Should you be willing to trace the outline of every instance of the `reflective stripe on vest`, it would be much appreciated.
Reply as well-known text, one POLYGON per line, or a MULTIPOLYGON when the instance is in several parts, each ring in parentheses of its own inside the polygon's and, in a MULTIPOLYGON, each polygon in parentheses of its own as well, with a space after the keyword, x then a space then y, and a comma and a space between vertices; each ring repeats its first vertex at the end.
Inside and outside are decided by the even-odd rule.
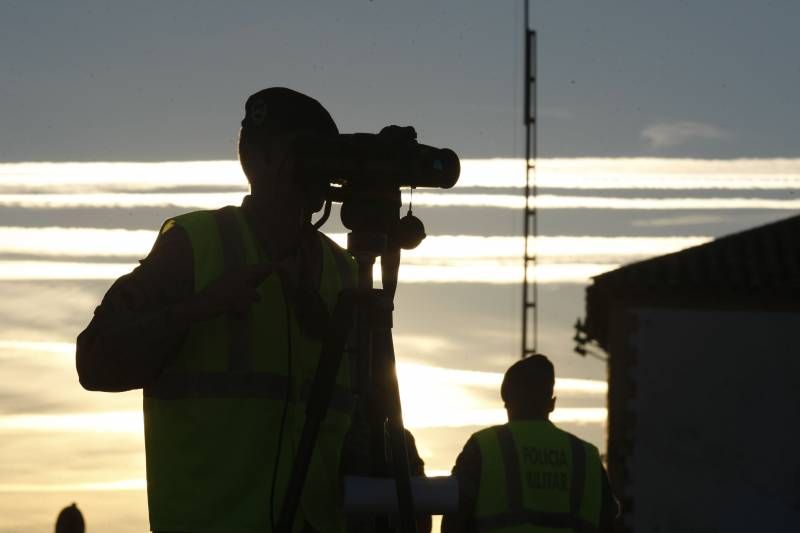
MULTIPOLYGON (((507 424, 479 432, 481 439, 491 438, 486 432, 491 432, 496 439, 496 443, 503 469, 505 500, 505 511, 482 515, 476 510, 475 524, 479 531, 489 531, 510 528, 519 528, 523 531, 532 528, 552 528, 583 532, 597 531, 597 525, 581 517, 581 507, 586 485, 586 452, 583 442, 572 434, 564 433, 568 439, 571 462, 568 500, 569 512, 527 508, 523 500, 523 469, 520 464, 518 447, 511 429, 507 424)), ((482 468, 495 468, 499 466, 492 462, 492 457, 482 457, 482 468)), ((481 487, 482 492, 492 488, 481 487)))
POLYGON ((578 438, 571 434, 569 434, 572 462, 572 476, 570 487, 570 513, 578 523, 581 503, 584 491, 586 472, 586 468, 585 453, 583 444, 578 438))

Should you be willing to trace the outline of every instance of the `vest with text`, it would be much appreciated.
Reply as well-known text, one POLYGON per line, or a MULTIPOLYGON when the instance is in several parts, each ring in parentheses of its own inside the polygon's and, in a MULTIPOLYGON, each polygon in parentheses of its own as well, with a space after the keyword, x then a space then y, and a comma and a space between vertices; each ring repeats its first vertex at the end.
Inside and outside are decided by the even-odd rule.
POLYGON ((601 504, 601 464, 597 448, 558 428, 547 420, 524 420, 487 428, 472 435, 481 453, 481 466, 480 483, 474 518, 476 529, 483 532, 532 533, 579 531, 597 531, 599 523, 601 504))
MULTIPOLYGON (((259 298, 245 317, 223 316, 191 325, 182 345, 155 382, 144 389, 144 416, 150 525, 153 530, 204 532, 270 532, 278 516, 305 418, 305 407, 323 343, 304 335, 299 326, 291 296, 285 293, 278 273, 272 273, 258 287, 259 298)), ((339 371, 336 388, 314 449, 294 530, 309 525, 320 533, 344 533, 339 477, 340 457, 354 402, 348 357, 344 357, 339 371)), ((200 292, 226 271, 269 260, 240 208, 230 206, 214 211, 197 211, 166 221, 162 232, 177 224, 187 232, 193 251, 195 294, 200 292)), ((329 314, 333 313, 340 290, 355 286, 357 266, 349 254, 318 232, 322 254, 318 292, 329 314)))

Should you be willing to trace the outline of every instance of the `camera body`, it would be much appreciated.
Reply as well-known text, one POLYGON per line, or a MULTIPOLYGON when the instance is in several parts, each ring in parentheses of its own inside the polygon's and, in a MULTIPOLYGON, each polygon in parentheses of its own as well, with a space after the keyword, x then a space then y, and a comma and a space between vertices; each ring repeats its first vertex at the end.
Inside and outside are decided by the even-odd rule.
POLYGON ((387 126, 379 134, 358 133, 329 136, 307 136, 299 138, 295 146, 297 166, 296 179, 313 188, 317 184, 337 184, 352 190, 383 190, 410 187, 450 188, 457 182, 460 171, 460 163, 457 155, 450 149, 442 149, 420 144, 416 140, 417 135, 413 127, 387 126))

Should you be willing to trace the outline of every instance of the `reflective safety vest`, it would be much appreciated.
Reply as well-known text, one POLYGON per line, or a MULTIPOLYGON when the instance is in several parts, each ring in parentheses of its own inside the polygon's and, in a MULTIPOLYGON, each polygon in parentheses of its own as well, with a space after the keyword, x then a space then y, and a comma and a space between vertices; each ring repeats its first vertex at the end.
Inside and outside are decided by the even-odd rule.
MULTIPOLYGON (((321 342, 303 335, 296 320, 292 300, 284 294, 278 274, 270 274, 258 288, 260 299, 243 319, 225 315, 189 326, 187 337, 158 379, 144 390, 144 420, 150 525, 153 530, 201 532, 269 532, 277 521, 305 417, 305 405, 321 351, 321 342)), ((320 533, 344 533, 339 470, 342 447, 354 403, 348 358, 344 357, 338 374, 336 390, 316 442, 294 530, 310 525, 320 533)), ((175 223, 188 233, 193 253, 196 294, 225 271, 269 260, 238 206, 190 213, 165 222, 162 232, 175 223)), ((322 262, 319 293, 331 314, 342 288, 356 286, 356 266, 351 256, 320 233, 322 262)))
POLYGON ((473 435, 481 453, 481 471, 480 484, 474 519, 477 531, 513 533, 538 533, 564 531, 598 531, 601 506, 601 465, 597 448, 558 428, 546 420, 524 420, 484 429, 473 435))

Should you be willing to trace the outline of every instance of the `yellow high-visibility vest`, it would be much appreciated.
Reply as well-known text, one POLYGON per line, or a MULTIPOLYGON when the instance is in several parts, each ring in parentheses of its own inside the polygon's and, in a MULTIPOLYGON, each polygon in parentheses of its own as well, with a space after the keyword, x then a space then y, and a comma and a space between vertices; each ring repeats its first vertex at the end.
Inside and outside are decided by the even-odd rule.
MULTIPOLYGON (((155 383, 144 389, 144 416, 150 525, 153 530, 204 532, 272 532, 272 518, 277 521, 305 417, 305 406, 321 350, 321 342, 305 336, 297 323, 291 299, 284 294, 278 274, 270 274, 258 288, 260 299, 245 318, 223 316, 191 325, 184 342, 155 383)), ((307 523, 321 533, 344 533, 339 477, 340 455, 354 405, 348 357, 344 357, 339 371, 336 388, 313 453, 294 529, 307 523)), ((229 269, 268 261, 240 208, 231 206, 219 210, 188 213, 165 222, 185 229, 192 245, 196 294, 229 269)), ((319 293, 331 314, 341 289, 355 286, 356 266, 351 256, 321 234, 322 263, 319 293)))
POLYGON ((524 420, 484 429, 473 435, 481 453, 481 471, 480 484, 474 519, 477 531, 512 533, 544 533, 574 531, 596 531, 599 526, 601 503, 601 465, 597 448, 558 428, 547 420, 524 420))

